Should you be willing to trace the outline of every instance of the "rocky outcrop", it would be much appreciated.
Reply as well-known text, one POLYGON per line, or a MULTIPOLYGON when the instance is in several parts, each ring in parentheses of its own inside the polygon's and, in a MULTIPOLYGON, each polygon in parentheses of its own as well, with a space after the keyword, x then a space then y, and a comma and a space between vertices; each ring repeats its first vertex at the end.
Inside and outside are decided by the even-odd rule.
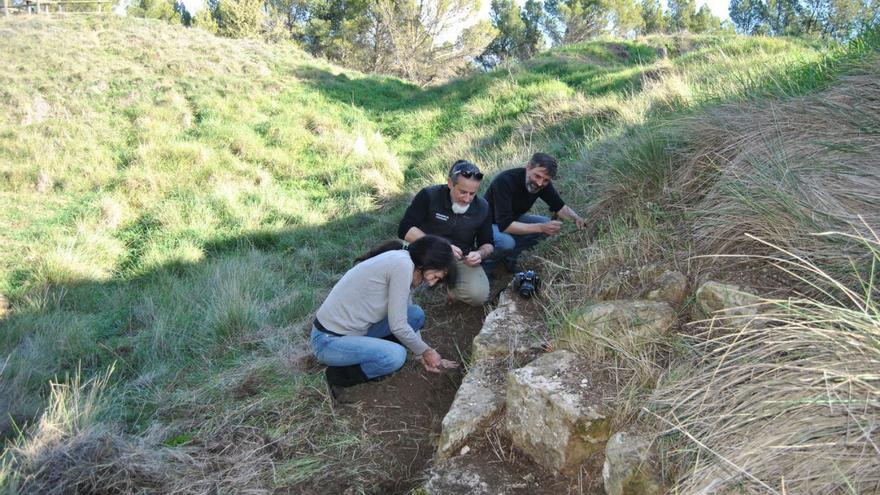
POLYGON ((660 476, 653 462, 650 441, 643 437, 625 432, 617 432, 608 440, 605 450, 605 458, 602 474, 605 491, 607 495, 661 495, 664 491, 660 476))
POLYGON ((499 363, 491 362, 480 362, 470 367, 455 397, 452 406, 442 421, 442 431, 438 448, 438 457, 445 458, 455 454, 463 442, 472 434, 480 430, 500 413, 504 405, 503 373, 499 363))
POLYGON ((506 426, 513 443, 539 464, 560 472, 574 472, 587 457, 602 450, 609 434, 610 420, 603 411, 601 393, 591 388, 582 368, 580 358, 573 352, 562 350, 542 356, 526 366, 512 371, 508 374, 506 426))
POLYGON ((669 330, 675 322, 676 315, 671 306, 665 302, 640 300, 630 301, 609 301, 588 306, 574 313, 560 337, 561 342, 566 348, 575 349, 585 348, 594 350, 597 358, 603 358, 605 345, 592 345, 597 341, 611 341, 631 351, 640 350, 646 344, 657 340, 669 330))
POLYGON ((713 281, 707 281, 696 292, 696 317, 701 318, 710 318, 714 316, 727 317, 746 317, 758 315, 759 310, 757 296, 753 295, 751 289, 742 286, 725 284, 713 281))

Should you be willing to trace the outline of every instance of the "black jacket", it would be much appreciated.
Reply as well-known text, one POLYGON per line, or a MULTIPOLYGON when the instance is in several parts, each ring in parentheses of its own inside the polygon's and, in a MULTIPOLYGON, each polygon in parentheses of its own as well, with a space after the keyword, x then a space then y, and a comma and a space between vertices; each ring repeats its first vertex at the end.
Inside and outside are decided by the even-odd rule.
POLYGON ((485 194, 486 199, 490 207, 494 224, 498 225, 499 230, 503 232, 522 215, 529 211, 539 197, 549 206, 551 212, 557 212, 565 206, 565 204, 551 183, 535 194, 529 193, 525 185, 526 177, 526 168, 516 168, 502 172, 494 178, 485 194))
POLYGON ((450 190, 446 184, 425 187, 417 194, 407 209, 399 225, 398 236, 403 239, 411 227, 416 227, 428 234, 444 237, 462 250, 466 254, 484 244, 493 244, 493 238, 489 208, 485 199, 475 196, 467 211, 462 214, 453 214, 450 190))

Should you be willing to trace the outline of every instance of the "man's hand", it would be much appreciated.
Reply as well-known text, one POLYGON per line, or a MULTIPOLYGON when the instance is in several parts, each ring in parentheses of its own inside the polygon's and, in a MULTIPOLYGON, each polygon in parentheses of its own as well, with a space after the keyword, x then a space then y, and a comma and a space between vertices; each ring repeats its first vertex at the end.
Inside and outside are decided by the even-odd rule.
POLYGON ((569 219, 573 221, 580 230, 586 227, 586 223, 584 219, 579 216, 576 212, 567 205, 566 205, 558 212, 559 218, 569 219))
POLYGON ((457 246, 453 244, 451 244, 452 251, 455 258, 457 259, 461 259, 463 254, 461 249, 457 246))
POLYGON ((562 222, 556 220, 552 220, 546 223, 535 224, 540 226, 540 232, 547 235, 553 235, 557 234, 560 230, 562 225, 562 222))
POLYGON ((469 252, 469 253, 463 260, 464 264, 468 266, 475 266, 479 265, 482 261, 482 256, 479 250, 474 250, 469 252))

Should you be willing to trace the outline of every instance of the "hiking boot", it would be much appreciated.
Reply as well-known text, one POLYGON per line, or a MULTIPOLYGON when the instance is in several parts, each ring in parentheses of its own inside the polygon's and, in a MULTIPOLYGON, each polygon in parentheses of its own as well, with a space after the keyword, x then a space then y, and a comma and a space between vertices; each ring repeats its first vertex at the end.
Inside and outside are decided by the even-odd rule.
POLYGON ((358 384, 367 382, 368 378, 364 373, 360 365, 352 365, 348 366, 328 366, 325 370, 325 378, 328 394, 331 398, 333 402, 339 402, 339 395, 340 389, 350 387, 358 384))
POLYGON ((509 273, 514 274, 520 271, 519 263, 517 259, 505 259, 503 262, 505 268, 509 273))

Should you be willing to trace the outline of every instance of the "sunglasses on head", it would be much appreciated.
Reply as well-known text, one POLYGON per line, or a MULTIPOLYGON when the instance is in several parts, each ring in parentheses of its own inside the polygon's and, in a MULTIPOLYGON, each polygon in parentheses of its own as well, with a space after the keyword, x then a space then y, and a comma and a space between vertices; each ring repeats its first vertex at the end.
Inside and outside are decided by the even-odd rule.
POLYGON ((464 165, 454 167, 450 178, 453 178, 457 175, 470 179, 470 178, 474 178, 478 180, 482 180, 484 174, 477 170, 469 169, 474 166, 470 164, 462 164, 464 165), (462 170, 467 168, 470 170, 462 170))

